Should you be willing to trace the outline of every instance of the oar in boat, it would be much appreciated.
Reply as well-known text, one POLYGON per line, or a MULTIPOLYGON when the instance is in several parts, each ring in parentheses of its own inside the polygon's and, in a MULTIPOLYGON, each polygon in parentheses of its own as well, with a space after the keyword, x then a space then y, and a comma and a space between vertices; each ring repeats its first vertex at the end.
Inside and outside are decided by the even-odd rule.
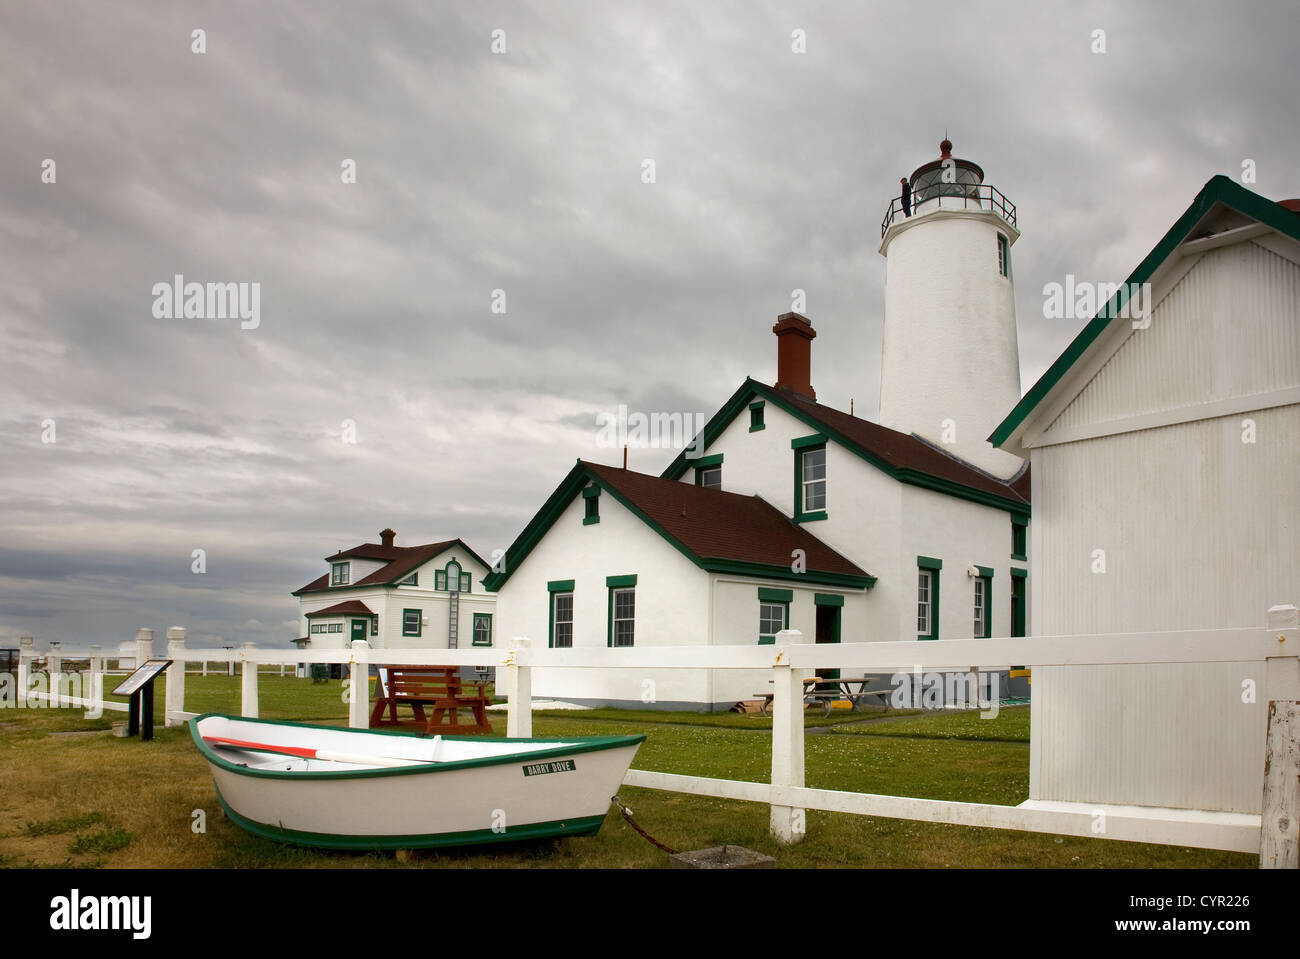
POLYGON ((285 745, 274 745, 222 737, 204 736, 204 741, 214 745, 326 761, 363 765, 390 767, 400 767, 435 762, 431 755, 436 755, 441 740, 438 736, 433 740, 430 758, 424 759, 389 757, 285 745))

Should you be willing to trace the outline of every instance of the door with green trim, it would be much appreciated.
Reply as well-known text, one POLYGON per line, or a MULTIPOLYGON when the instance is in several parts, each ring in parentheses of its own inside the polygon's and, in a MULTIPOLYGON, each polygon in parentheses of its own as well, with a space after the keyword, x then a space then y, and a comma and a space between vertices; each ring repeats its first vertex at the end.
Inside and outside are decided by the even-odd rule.
POLYGON ((352 642, 367 639, 367 625, 365 620, 359 619, 353 619, 351 622, 351 628, 350 637, 352 642))
MULTIPOLYGON (((840 616, 843 608, 837 606, 819 605, 816 608, 816 633, 815 640, 816 644, 831 643, 840 644, 840 616)), ((835 679, 840 678, 840 670, 824 668, 816 670, 818 678, 835 679)))

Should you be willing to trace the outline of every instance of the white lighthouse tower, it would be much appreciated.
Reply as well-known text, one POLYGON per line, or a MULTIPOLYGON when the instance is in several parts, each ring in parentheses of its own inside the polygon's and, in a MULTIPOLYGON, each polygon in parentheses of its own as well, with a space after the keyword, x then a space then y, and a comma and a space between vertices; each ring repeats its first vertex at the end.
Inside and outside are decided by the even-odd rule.
POLYGON ((1018 237, 1015 207, 994 187, 984 182, 983 170, 973 162, 952 157, 950 140, 940 143, 941 157, 917 168, 910 177, 912 208, 909 216, 897 198, 883 220, 880 253, 887 258, 879 415, 880 425, 926 438, 955 456, 1000 478, 1011 478, 1024 461, 987 443, 988 436, 1020 399, 1018 342, 1010 251, 1018 237))

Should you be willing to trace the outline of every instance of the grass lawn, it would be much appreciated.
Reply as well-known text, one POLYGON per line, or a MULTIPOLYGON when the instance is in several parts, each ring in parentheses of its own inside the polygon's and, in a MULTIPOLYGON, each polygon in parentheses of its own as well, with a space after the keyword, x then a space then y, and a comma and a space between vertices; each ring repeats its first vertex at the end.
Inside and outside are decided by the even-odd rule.
MULTIPOLYGON (((226 820, 218 807, 210 774, 185 729, 158 729, 153 742, 112 738, 107 730, 119 713, 88 721, 80 710, 4 709, 0 722, 0 866, 147 867, 183 868, 320 867, 434 868, 445 867, 665 867, 668 857, 636 834, 613 808, 598 836, 420 853, 399 860, 393 853, 330 853, 296 849, 253 837, 226 820), (206 817, 206 831, 194 832, 195 810, 206 817)), ((687 851, 730 842, 776 856, 781 867, 1257 867, 1254 855, 903 821, 808 811, 808 839, 786 849, 769 839, 768 806, 625 787, 620 793, 644 829, 667 845, 687 851)), ((1027 796, 1029 708, 1012 706, 990 721, 971 713, 912 714, 834 713, 826 719, 819 708, 806 714, 806 781, 812 787, 1015 805, 1027 796)), ((634 762, 635 768, 766 782, 770 771, 770 720, 760 716, 596 710, 539 712, 534 719, 535 736, 643 734, 647 737, 634 762)), ((321 684, 264 674, 260 678, 261 716, 345 725, 347 710, 339 681, 321 684)), ((187 677, 186 707, 194 711, 237 712, 239 677, 187 677)), ((505 713, 491 714, 494 728, 504 736, 505 713)), ((160 681, 156 699, 160 719, 164 692, 160 681)))

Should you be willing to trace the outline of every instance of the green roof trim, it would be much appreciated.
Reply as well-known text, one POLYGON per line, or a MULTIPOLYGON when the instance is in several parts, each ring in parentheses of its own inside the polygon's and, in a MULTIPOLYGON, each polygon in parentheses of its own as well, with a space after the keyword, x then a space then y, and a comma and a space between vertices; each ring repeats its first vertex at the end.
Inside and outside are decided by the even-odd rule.
MULTIPOLYGON (((715 441, 733 420, 751 405, 751 398, 756 396, 777 406, 826 438, 835 442, 897 481, 1007 511, 1012 514, 1028 517, 1031 513, 1030 504, 978 490, 910 468, 895 468, 831 427, 787 402, 776 390, 751 378, 747 379, 705 426, 697 446, 705 449, 715 441)), ((660 475, 664 478, 677 480, 694 464, 682 451, 660 475)))
POLYGON ((1178 247, 1189 239, 1193 228, 1207 216, 1216 204, 1221 204, 1277 230, 1290 238, 1300 241, 1300 216, 1222 175, 1217 175, 1207 182, 1190 206, 1138 266, 1112 298, 1083 329, 987 439, 998 448, 1022 425, 1029 415, 1053 390, 1113 321, 1131 322, 1117 314, 1127 301, 1129 285, 1146 283, 1178 247))

